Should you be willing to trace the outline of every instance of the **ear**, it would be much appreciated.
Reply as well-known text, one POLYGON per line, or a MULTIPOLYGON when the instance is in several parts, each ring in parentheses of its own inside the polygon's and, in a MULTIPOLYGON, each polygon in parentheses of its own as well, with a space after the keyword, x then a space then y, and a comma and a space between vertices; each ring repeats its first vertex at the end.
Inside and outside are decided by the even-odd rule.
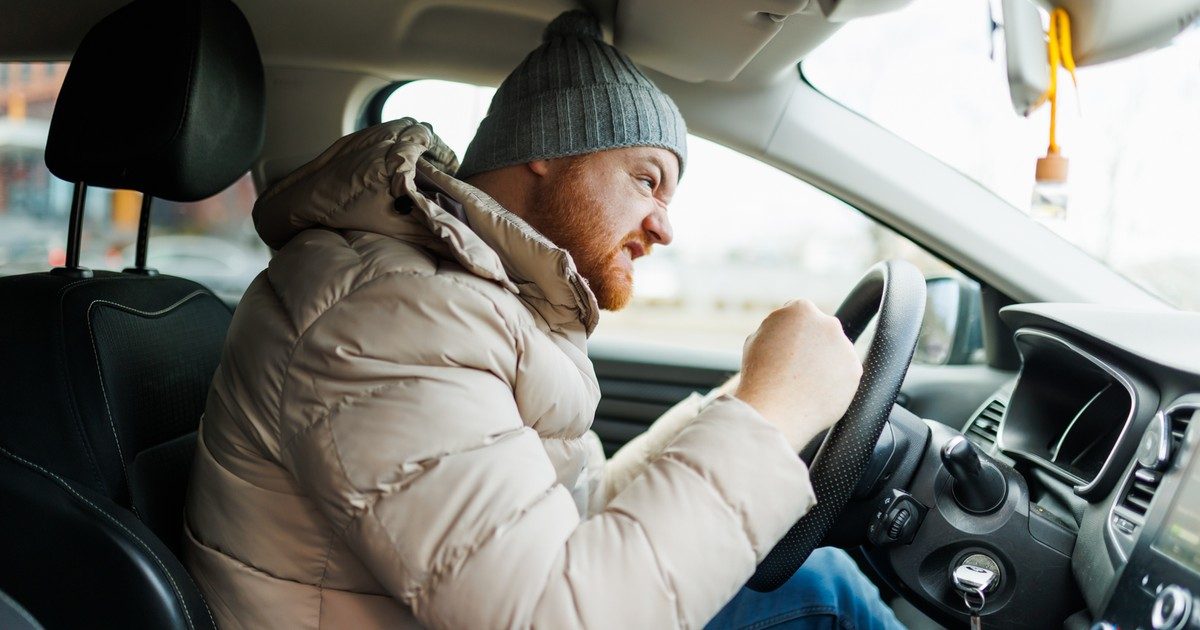
POLYGON ((540 159, 538 160, 534 160, 526 164, 527 168, 536 175, 540 177, 544 177, 548 175, 551 169, 550 160, 540 159))

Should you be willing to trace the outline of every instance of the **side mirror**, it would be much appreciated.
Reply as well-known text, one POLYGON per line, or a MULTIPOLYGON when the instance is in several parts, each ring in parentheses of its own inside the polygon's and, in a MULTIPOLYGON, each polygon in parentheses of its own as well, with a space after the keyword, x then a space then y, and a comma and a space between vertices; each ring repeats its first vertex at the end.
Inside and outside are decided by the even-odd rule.
POLYGON ((913 361, 929 365, 959 365, 973 363, 976 355, 983 350, 981 319, 982 304, 979 285, 971 280, 959 277, 942 276, 928 279, 926 310, 913 361))

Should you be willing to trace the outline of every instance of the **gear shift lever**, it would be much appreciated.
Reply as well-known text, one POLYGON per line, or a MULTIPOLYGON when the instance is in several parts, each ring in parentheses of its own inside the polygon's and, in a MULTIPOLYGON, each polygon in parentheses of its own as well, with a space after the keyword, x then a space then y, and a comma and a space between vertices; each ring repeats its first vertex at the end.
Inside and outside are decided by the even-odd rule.
POLYGON ((963 435, 958 435, 947 442, 942 448, 940 453, 943 464, 953 479, 953 494, 956 501, 964 510, 979 514, 991 512, 1002 504, 1006 496, 1007 484, 1003 475, 994 465, 984 462, 975 447, 963 435))

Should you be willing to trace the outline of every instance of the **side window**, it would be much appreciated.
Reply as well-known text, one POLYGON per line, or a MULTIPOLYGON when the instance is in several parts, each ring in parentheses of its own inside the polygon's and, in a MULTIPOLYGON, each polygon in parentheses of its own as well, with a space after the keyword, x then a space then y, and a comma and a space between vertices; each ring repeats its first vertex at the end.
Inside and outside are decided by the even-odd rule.
MULTIPOLYGON (((881 259, 904 258, 914 263, 929 277, 959 274, 911 242, 834 197, 774 167, 697 136, 689 136, 689 162, 669 212, 675 231, 675 242, 636 262, 634 300, 624 311, 603 314, 595 338, 740 353, 744 341, 766 314, 791 298, 805 297, 831 313, 867 268, 881 259)), ((428 122, 460 156, 484 115, 494 89, 427 79, 402 85, 383 103, 382 121, 408 116, 428 122)))
MULTIPOLYGON (((67 69, 68 63, 0 63, 0 275, 42 271, 63 264, 73 185, 51 175, 45 166, 44 151, 53 106, 67 69)), ((257 196, 249 173, 222 192, 199 202, 177 203, 155 198, 152 208, 148 264, 163 273, 182 276, 203 283, 224 299, 236 300, 266 264, 270 253, 254 232, 249 213, 257 196)), ((142 194, 132 191, 89 188, 87 195, 81 265, 96 269, 119 270, 132 265, 142 194)))

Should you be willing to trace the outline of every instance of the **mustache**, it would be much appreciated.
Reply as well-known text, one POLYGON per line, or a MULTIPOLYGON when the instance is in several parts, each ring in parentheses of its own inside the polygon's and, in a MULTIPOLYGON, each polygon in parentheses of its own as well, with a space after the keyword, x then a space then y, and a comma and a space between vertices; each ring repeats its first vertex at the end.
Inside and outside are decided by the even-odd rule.
POLYGON ((639 245, 642 251, 642 257, 649 256, 652 252, 654 245, 649 238, 648 239, 642 231, 633 231, 620 240, 619 244, 614 251, 614 255, 619 254, 622 249, 627 245, 631 243, 639 245))

